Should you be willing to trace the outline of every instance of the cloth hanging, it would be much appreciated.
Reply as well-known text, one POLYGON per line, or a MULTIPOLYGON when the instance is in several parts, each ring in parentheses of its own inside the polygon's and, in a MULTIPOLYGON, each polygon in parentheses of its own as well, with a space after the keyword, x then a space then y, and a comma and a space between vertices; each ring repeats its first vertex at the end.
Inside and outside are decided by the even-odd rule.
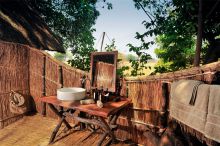
POLYGON ((208 107, 208 112, 207 119, 205 127, 205 135, 206 137, 216 141, 220 143, 220 85, 211 85, 210 88, 209 102, 208 107))
POLYGON ((210 86, 206 84, 201 84, 204 83, 200 81, 188 80, 181 80, 171 84, 171 89, 170 110, 170 116, 175 119, 188 126, 202 133, 204 133, 206 121, 206 119, 208 111, 208 102, 210 86), (197 89, 197 94, 194 94, 196 99, 194 105, 191 105, 190 102, 192 98, 193 94, 194 91, 195 93, 195 86, 197 89))

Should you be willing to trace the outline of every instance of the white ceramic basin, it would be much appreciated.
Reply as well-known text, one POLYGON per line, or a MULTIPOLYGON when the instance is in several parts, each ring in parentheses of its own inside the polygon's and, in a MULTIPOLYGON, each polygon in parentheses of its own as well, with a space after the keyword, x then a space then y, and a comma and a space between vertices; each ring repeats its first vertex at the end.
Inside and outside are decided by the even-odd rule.
POLYGON ((86 89, 82 88, 72 87, 68 88, 63 88, 57 89, 57 98, 60 100, 72 101, 81 100, 85 98, 86 94, 86 89))

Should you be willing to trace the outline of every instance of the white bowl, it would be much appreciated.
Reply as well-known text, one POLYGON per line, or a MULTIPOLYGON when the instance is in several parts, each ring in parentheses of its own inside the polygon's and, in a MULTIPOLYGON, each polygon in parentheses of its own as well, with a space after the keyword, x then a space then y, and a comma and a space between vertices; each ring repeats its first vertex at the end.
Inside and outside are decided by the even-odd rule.
POLYGON ((86 89, 82 88, 75 87, 72 87, 68 88, 63 88, 57 89, 57 99, 61 100, 72 101, 81 100, 85 98, 86 94, 86 89))

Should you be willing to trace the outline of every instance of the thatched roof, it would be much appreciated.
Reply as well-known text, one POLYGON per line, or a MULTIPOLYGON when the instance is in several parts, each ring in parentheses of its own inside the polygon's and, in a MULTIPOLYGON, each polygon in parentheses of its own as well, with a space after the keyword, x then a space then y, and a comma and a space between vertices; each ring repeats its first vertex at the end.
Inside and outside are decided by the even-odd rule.
POLYGON ((61 52, 65 52, 64 48, 62 47, 62 43, 61 39, 54 35, 52 32, 38 14, 26 4, 22 1, 12 0, 8 0, 4 1, 0 1, 0 40, 9 42, 13 42, 23 44, 25 44, 38 49, 47 50, 57 51, 61 52))

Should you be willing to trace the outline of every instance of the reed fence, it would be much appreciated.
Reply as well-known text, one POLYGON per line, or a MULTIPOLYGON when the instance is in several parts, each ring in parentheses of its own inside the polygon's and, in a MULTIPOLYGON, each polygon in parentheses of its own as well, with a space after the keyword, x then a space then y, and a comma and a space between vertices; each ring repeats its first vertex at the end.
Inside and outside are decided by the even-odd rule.
MULTIPOLYGON (((57 118, 53 113, 46 105, 42 105, 39 101, 39 98, 43 96, 47 96, 56 94, 56 89, 62 87, 81 86, 80 78, 84 75, 88 76, 88 73, 71 67, 52 58, 51 56, 44 52, 24 45, 4 42, 0 42, 0 122, 0 129, 22 117, 22 115, 17 115, 10 113, 9 106, 9 94, 12 89, 23 94, 30 102, 33 98, 37 112, 42 113, 53 118, 57 118)), ((165 128, 167 123, 167 118, 169 110, 169 83, 175 80, 186 79, 192 79, 205 81, 207 83, 219 83, 220 62, 210 64, 185 70, 158 75, 138 78, 124 78, 122 81, 121 95, 126 96, 132 100, 133 105, 131 106, 123 112, 118 121, 119 127, 116 133, 117 137, 123 140, 130 139, 135 142, 146 145, 154 145, 157 139, 155 134, 153 137, 152 133, 147 133, 148 137, 146 137, 146 132, 158 133, 160 130, 165 128), (168 93, 163 93, 166 87, 168 93)), ((32 106, 30 103, 30 111, 32 106)))
POLYGON ((9 107, 9 102, 10 92, 11 90, 18 91, 23 94, 25 98, 29 98, 30 95, 29 90, 29 74, 27 71, 29 67, 28 60, 29 55, 28 51, 25 47, 15 44, 6 43, 2 43, 0 41, 0 92, 0 129, 17 120, 21 118, 23 116, 21 115, 17 115, 10 112, 9 107))
MULTIPOLYGON (((220 84, 219 77, 220 66, 220 62, 216 62, 214 63, 205 65, 200 67, 196 67, 179 71, 157 75, 144 77, 133 77, 123 79, 122 86, 121 94, 129 97, 132 101, 133 105, 123 112, 123 116, 120 117, 118 124, 121 126, 117 132, 117 136, 121 139, 125 140, 125 138, 129 138, 138 143, 146 145, 155 144, 157 140, 155 137, 158 135, 147 134, 148 137, 144 136, 144 133, 151 131, 154 133, 158 133, 167 126, 168 122, 169 110, 169 99, 170 83, 182 79, 191 79, 204 81, 205 83, 212 84, 220 84), (167 93, 164 93, 163 86, 167 86, 165 90, 167 89, 167 93)), ((196 132, 189 128, 183 128, 187 131, 191 131, 192 134, 196 132)))

